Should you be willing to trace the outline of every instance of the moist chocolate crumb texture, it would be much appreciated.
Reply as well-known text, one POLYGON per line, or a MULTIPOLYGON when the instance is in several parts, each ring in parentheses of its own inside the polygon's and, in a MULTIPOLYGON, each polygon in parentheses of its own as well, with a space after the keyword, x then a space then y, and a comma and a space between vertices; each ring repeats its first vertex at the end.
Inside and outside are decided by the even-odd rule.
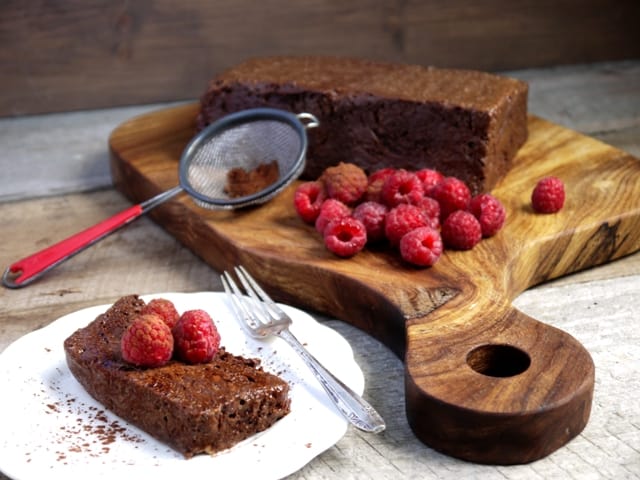
POLYGON ((215 453, 228 448, 242 440, 267 429, 290 411, 289 387, 285 380, 262 370, 258 360, 234 356, 222 348, 210 363, 191 365, 172 360, 167 365, 156 368, 137 368, 123 361, 120 351, 120 339, 125 329, 146 304, 137 295, 123 297, 86 327, 78 330, 65 340, 64 347, 68 366, 75 377, 94 398, 117 415, 188 457, 201 453, 215 453))
POLYGON ((273 107, 297 113, 310 112, 319 118, 320 126, 309 133, 309 146, 303 179, 317 179, 324 169, 342 161, 358 164, 368 173, 389 166, 414 170, 432 168, 465 181, 474 194, 490 190, 509 170, 514 156, 527 139, 527 106, 528 84, 519 80, 483 72, 374 62, 365 60, 335 57, 263 57, 248 60, 220 74, 212 80, 203 96, 197 121, 199 129, 229 113, 253 107, 273 107))

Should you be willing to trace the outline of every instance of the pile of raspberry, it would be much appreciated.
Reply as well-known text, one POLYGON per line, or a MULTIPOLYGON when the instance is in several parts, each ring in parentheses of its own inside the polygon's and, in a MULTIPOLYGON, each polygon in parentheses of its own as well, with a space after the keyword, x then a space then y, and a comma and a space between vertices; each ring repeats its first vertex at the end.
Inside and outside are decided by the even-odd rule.
POLYGON ((403 169, 385 168, 368 175, 358 166, 347 162, 326 169, 318 180, 303 183, 295 190, 294 203, 298 215, 307 223, 314 224, 317 231, 323 236, 326 247, 338 256, 349 257, 359 252, 368 244, 385 242, 398 249, 404 261, 417 266, 432 266, 438 261, 444 249, 470 250, 483 238, 495 235, 505 223, 505 208, 497 198, 487 193, 472 196, 467 185, 456 177, 447 177, 433 169, 410 171, 403 169))
MULTIPOLYGON (((325 170, 318 180, 302 183, 294 193, 294 205, 297 213, 303 221, 313 225, 322 236, 326 247, 340 257, 352 257, 369 244, 385 242, 398 249, 404 261, 417 266, 431 266, 436 263, 445 248, 459 250, 470 250, 484 238, 493 236, 503 227, 506 214, 503 204, 491 194, 483 193, 472 196, 466 183, 454 177, 447 177, 433 169, 410 171, 404 169, 384 168, 368 175, 359 167, 350 163, 341 163, 325 170)), ((538 182, 532 194, 532 208, 539 213, 555 213, 563 207, 565 195, 563 182, 555 177, 546 177, 538 182)))
POLYGON ((149 301, 124 332, 121 338, 121 352, 124 360, 136 366, 153 368, 162 366, 168 363, 172 358, 190 364, 208 363, 214 358, 220 347, 220 336, 216 327, 208 313, 199 309, 185 311, 181 316, 172 302, 163 298, 156 298, 149 301))

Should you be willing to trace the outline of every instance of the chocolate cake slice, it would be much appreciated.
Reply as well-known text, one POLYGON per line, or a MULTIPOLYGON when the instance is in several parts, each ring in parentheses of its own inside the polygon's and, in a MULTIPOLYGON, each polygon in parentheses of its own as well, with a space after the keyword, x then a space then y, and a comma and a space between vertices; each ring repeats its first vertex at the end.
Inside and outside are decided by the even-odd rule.
POLYGON ((68 366, 75 377, 92 396, 110 410, 188 457, 201 453, 214 453, 230 447, 240 441, 266 429, 289 412, 288 384, 284 380, 261 369, 258 360, 235 356, 221 349, 211 363, 190 365, 171 360, 167 365, 156 368, 136 368, 123 361, 120 352, 120 340, 123 332, 146 303, 137 296, 125 296, 87 326, 78 330, 65 340, 64 347, 68 366))
POLYGON ((251 59, 215 77, 202 97, 198 123, 200 128, 229 113, 255 107, 273 107, 297 113, 308 112, 318 117, 321 127, 309 131, 309 145, 303 178, 316 179, 326 167, 343 162, 357 163, 368 173, 385 166, 414 170, 426 167, 438 169, 446 175, 455 176, 465 181, 474 193, 490 190, 509 170, 512 159, 527 137, 527 84, 518 80, 482 72, 385 63, 338 57, 266 57, 251 59))

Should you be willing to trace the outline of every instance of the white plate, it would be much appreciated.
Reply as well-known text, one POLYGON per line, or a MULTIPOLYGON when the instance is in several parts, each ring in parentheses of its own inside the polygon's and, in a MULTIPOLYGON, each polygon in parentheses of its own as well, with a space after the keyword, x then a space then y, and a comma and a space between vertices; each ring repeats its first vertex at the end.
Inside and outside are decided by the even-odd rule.
MULTIPOLYGON (((85 392, 67 368, 63 347, 64 339, 107 309, 109 305, 91 307, 62 317, 45 327, 20 338, 0 354, 0 471, 15 479, 129 478, 205 478, 280 478, 296 471, 334 444, 347 432, 347 422, 326 396, 321 386, 289 346, 277 337, 260 343, 246 336, 234 318, 224 294, 218 292, 168 293, 144 296, 147 301, 155 297, 163 297, 173 301, 180 312, 198 308, 208 311, 219 329, 223 344, 231 353, 261 358, 265 369, 289 381, 292 412, 266 431, 214 456, 201 455, 188 459, 108 411, 85 392)), ((317 322, 306 313, 288 306, 283 306, 293 319, 292 331, 315 356, 356 392, 363 393, 364 378, 347 341, 335 331, 317 322)))

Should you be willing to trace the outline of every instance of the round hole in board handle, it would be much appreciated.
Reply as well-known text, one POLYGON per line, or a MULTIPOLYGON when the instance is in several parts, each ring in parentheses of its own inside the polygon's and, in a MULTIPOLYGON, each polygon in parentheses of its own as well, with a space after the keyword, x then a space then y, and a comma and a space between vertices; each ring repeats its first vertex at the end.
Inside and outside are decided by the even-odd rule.
POLYGON ((486 344, 475 348, 468 353, 466 360, 468 365, 475 371, 486 376, 503 378, 515 376, 524 372, 530 367, 531 360, 528 354, 524 351, 516 347, 505 344, 486 344))

